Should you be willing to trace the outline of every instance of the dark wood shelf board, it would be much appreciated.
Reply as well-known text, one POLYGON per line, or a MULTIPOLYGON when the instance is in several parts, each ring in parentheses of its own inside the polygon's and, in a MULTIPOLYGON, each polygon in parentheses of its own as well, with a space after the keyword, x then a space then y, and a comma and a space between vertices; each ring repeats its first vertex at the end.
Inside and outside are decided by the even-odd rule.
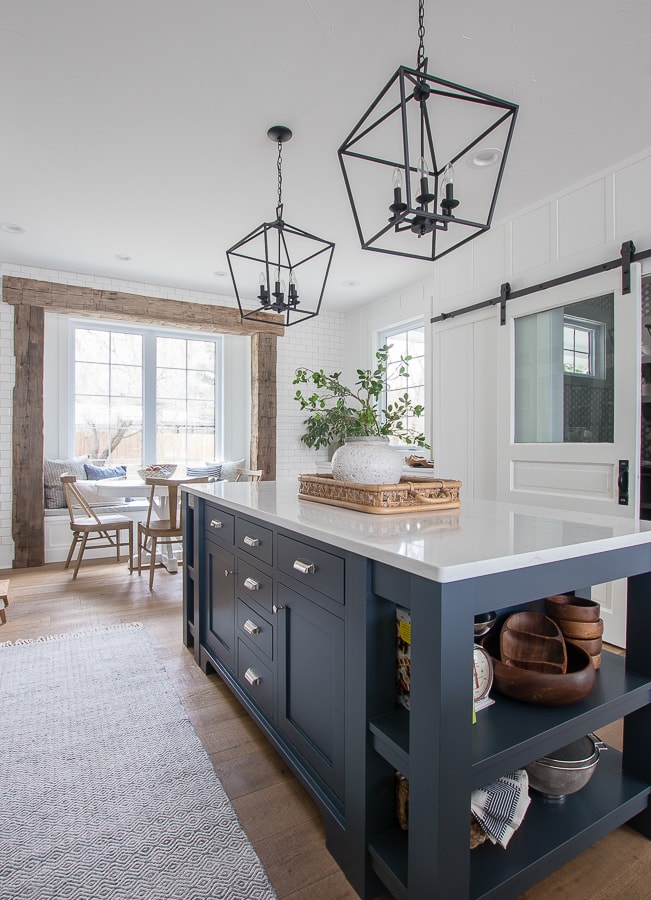
POLYGON ((651 787, 621 771, 622 755, 613 749, 603 752, 592 779, 583 789, 560 802, 547 800, 534 793, 523 823, 511 840, 506 850, 486 843, 471 853, 471 899, 476 900, 491 900, 514 897, 537 882, 611 831, 647 807, 651 787))

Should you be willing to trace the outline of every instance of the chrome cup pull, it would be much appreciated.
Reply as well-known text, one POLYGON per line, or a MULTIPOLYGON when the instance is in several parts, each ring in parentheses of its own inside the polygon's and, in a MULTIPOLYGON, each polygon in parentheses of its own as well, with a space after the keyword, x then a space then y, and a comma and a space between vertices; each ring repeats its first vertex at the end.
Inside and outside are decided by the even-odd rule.
POLYGON ((210 522, 210 527, 213 528, 218 529, 223 527, 223 522, 220 520, 216 519, 212 519, 210 522))
POLYGON ((247 535, 243 539, 244 544, 250 547, 255 547, 259 546, 260 542, 258 538, 247 535))
POLYGON ((244 581, 243 584, 246 589, 250 591, 256 591, 260 589, 260 583, 251 577, 247 577, 244 581))
POLYGON ((311 575, 316 573, 316 567, 314 563, 308 562, 300 559, 296 559, 293 564, 293 569, 305 575, 311 575))
POLYGON ((259 634, 261 630, 259 626, 251 620, 247 619, 243 625, 243 630, 251 635, 255 635, 259 634))
POLYGON ((246 680, 250 685, 255 686, 261 684, 262 679, 255 672, 252 668, 248 668, 245 673, 244 676, 246 680))

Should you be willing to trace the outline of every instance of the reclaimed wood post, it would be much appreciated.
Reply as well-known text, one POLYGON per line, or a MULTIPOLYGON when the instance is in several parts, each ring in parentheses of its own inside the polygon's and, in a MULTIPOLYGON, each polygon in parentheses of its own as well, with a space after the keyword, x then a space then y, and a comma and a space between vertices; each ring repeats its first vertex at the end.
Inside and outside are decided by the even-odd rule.
POLYGON ((43 389, 44 309, 20 304, 14 307, 14 348, 16 364, 16 373, 13 397, 13 497, 12 534, 15 544, 14 569, 44 565, 44 501, 43 478, 43 389))

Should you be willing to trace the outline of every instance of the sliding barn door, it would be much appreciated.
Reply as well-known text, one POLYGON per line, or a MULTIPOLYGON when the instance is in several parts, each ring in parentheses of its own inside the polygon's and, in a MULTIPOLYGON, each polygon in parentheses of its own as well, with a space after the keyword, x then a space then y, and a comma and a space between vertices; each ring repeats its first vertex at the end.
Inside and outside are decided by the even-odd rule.
MULTIPOLYGON (((498 498, 509 501, 597 514, 637 517, 639 504, 641 319, 641 280, 639 264, 631 270, 631 292, 622 295, 620 269, 508 302, 506 323, 499 331, 499 379, 498 498)), ((602 605, 606 639, 623 647, 625 638, 625 582, 596 587, 594 596, 602 605)))

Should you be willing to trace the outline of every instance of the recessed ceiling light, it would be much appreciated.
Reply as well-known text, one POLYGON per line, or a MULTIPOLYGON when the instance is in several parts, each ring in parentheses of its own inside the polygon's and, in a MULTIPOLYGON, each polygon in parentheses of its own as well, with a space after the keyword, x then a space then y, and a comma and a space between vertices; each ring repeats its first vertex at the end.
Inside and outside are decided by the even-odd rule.
POLYGON ((227 277, 228 274, 229 273, 223 270, 218 270, 213 273, 216 277, 220 277, 218 278, 227 277))
POLYGON ((25 229, 17 224, 5 222, 0 224, 0 230, 10 234, 22 234, 27 233, 25 229))
POLYGON ((130 255, 126 254, 115 254, 115 258, 120 261, 131 261, 132 257, 130 255))
POLYGON ((342 286, 347 287, 356 287, 360 285, 360 282, 355 280, 349 279, 351 280, 346 280, 342 282, 342 286))
POLYGON ((502 155, 502 151, 497 148, 480 148, 473 156, 468 159, 468 163, 471 167, 482 168, 495 165, 500 159, 502 155))

